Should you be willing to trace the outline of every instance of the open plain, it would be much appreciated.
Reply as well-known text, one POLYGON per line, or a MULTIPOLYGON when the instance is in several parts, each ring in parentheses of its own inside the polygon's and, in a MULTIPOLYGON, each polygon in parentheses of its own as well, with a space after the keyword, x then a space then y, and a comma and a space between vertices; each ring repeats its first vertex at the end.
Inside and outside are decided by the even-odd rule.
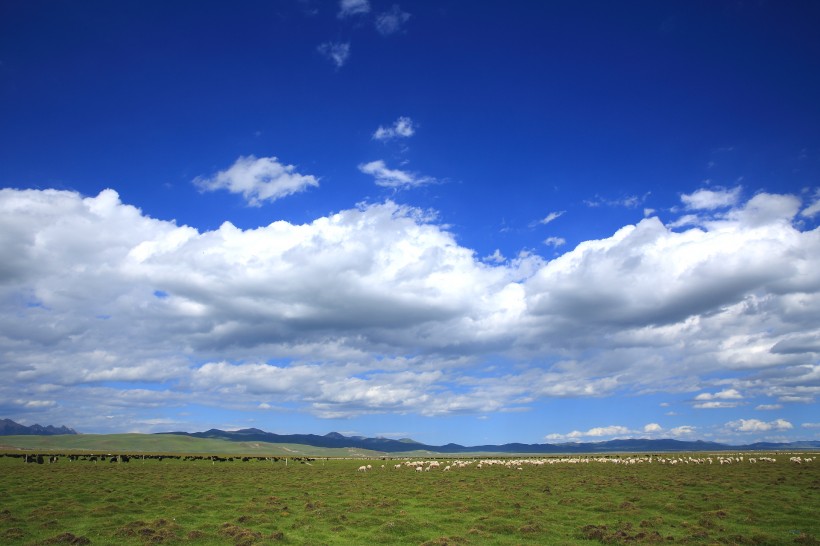
POLYGON ((341 459, 225 456, 133 455, 127 460, 110 454, 61 456, 51 464, 47 453, 40 464, 19 450, 0 456, 0 542, 6 544, 385 544, 583 544, 596 543, 773 544, 817 544, 820 533, 820 463, 809 453, 664 454, 507 458, 448 458, 341 459))

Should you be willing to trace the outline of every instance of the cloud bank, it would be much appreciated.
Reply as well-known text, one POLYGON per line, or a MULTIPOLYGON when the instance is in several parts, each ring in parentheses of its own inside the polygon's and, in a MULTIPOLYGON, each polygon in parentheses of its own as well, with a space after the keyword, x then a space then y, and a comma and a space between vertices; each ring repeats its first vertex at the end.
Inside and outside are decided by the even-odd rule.
MULTIPOLYGON (((302 412, 323 417, 347 417, 371 413, 466 414, 521 410, 551 397, 603 397, 626 390, 637 393, 692 391, 695 403, 749 403, 771 407, 814 402, 820 388, 820 230, 800 231, 795 222, 803 203, 795 196, 762 193, 678 232, 652 217, 624 227, 607 238, 586 241, 551 261, 527 252, 508 260, 482 260, 424 211, 389 201, 343 210, 301 225, 280 221, 244 231, 227 222, 208 232, 149 217, 108 189, 91 198, 70 191, 4 189, 0 191, 0 396, 2 413, 35 411, 54 422, 67 410, 88 426, 104 428, 107 415, 135 415, 146 409, 195 404, 253 410, 302 412), (716 374, 729 374, 717 389, 709 382, 716 374)), ((316 182, 269 158, 245 158, 201 185, 241 193, 252 204, 316 182), (280 184, 273 172, 302 182, 280 184)), ((736 420, 725 428, 738 433, 787 430, 786 422, 773 414, 773 421, 736 420)), ((601 427, 576 436, 620 433, 621 429, 601 427)), ((649 424, 644 432, 657 433, 660 425, 649 424)), ((679 426, 670 435, 692 432, 679 426)))

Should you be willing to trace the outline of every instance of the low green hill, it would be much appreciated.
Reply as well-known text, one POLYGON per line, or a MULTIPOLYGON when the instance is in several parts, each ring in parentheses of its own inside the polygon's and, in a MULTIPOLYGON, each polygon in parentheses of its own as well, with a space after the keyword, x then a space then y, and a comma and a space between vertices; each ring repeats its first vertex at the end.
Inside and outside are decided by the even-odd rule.
POLYGON ((262 442, 237 442, 215 439, 204 439, 173 435, 135 434, 79 434, 71 435, 37 436, 32 435, 0 437, 0 451, 14 451, 18 450, 60 452, 135 453, 203 454, 296 457, 357 457, 376 458, 384 455, 379 452, 355 448, 322 448, 304 445, 288 444, 274 444, 262 442))

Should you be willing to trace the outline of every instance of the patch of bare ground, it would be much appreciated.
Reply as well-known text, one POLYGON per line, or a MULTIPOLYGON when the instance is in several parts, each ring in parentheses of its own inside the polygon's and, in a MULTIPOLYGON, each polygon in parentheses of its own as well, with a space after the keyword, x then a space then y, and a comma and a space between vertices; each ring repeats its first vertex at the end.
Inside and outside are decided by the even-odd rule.
POLYGON ((24 537, 25 535, 24 531, 20 528, 14 527, 5 530, 2 535, 3 538, 11 540, 18 540, 24 537))
POLYGON ((655 530, 650 532, 644 531, 634 532, 631 524, 626 523, 614 528, 604 525, 586 525, 581 529, 583 538, 590 540, 596 540, 603 543, 623 543, 627 542, 644 543, 659 543, 673 540, 672 536, 665 538, 655 530))
POLYGON ((169 541, 176 541, 179 537, 180 528, 175 522, 161 518, 151 522, 136 521, 127 524, 121 527, 115 532, 115 536, 138 538, 149 544, 157 544, 169 541))
POLYGON ((467 539, 457 536, 451 537, 440 537, 427 541, 423 542, 420 546, 447 546, 464 544, 468 543, 467 539))
POLYGON ((227 522, 222 524, 219 533, 222 537, 233 539, 235 546, 250 546, 262 540, 262 533, 227 522))
POLYGON ((647 520, 642 520, 639 525, 639 527, 644 528, 656 527, 663 524, 663 519, 660 515, 655 517, 647 520))
POLYGON ((91 544, 91 540, 84 536, 77 536, 71 533, 66 532, 46 540, 41 543, 45 545, 71 545, 82 546, 91 544))

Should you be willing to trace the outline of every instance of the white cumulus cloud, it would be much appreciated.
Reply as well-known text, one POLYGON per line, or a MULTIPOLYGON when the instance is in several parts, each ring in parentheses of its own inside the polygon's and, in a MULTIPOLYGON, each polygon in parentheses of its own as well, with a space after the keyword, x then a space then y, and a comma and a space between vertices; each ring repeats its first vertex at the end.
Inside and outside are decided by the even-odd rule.
POLYGON ((671 436, 676 437, 680 437, 691 436, 695 435, 697 431, 697 427, 689 425, 683 425, 676 427, 672 428, 669 432, 671 436))
POLYGON ((549 441, 566 441, 570 440, 575 441, 587 438, 597 438, 609 436, 628 435, 633 432, 628 427, 614 425, 592 428, 586 431, 581 431, 575 430, 566 434, 553 433, 544 437, 549 441))
POLYGON ((730 189, 721 188, 713 189, 700 189, 690 194, 685 194, 680 197, 687 209, 700 210, 711 210, 733 206, 738 202, 742 188, 740 186, 730 189))
POLYGON ((757 432, 782 431, 793 429, 793 425, 789 422, 783 419, 778 419, 773 421, 767 422, 755 419, 742 419, 730 422, 725 425, 736 432, 757 432))
POLYGON ((410 188, 437 182, 433 177, 420 176, 414 173, 397 169, 392 169, 388 168, 383 160, 376 160, 366 163, 360 164, 358 167, 362 173, 373 176, 377 185, 390 188, 410 188))
POLYGON ((414 135, 415 131, 414 123, 411 118, 403 116, 397 119, 392 125, 387 127, 379 126, 372 136, 373 139, 382 141, 386 141, 398 138, 408 138, 414 135))
POLYGON ((726 389, 716 393, 703 393, 696 396, 694 400, 724 400, 741 399, 744 397, 735 389, 726 389))
MULTIPOLYGON (((731 377, 731 387, 702 393, 696 403, 735 404, 766 396, 782 405, 813 402, 819 393, 820 366, 812 364, 820 331, 820 242, 817 231, 801 231, 793 221, 801 207, 797 197, 760 193, 702 226, 676 233, 657 218, 646 218, 600 239, 585 241, 553 260, 527 252, 507 259, 499 252, 485 258, 464 245, 429 212, 387 201, 339 211, 300 225, 280 220, 248 230, 226 223, 206 232, 148 216, 108 189, 90 198, 71 191, 1 189, 0 204, 0 400, 36 401, 33 406, 14 405, 15 413, 36 412, 37 420, 57 422, 68 411, 87 429, 110 427, 114 421, 136 428, 157 426, 139 411, 198 404, 252 411, 300 411, 331 418, 375 412, 434 415, 522 410, 551 397, 606 397, 618 392, 684 392, 705 378, 731 377)), ((559 440, 641 434, 614 424, 549 436, 559 440)), ((233 184, 240 176, 224 176, 222 184, 259 201, 270 196, 245 172, 251 183, 233 184)), ((787 421, 740 420, 727 427, 732 430, 788 430, 787 421)), ((694 436, 700 429, 688 425, 669 429, 670 436, 694 436)), ((385 168, 384 163, 371 166, 374 176, 385 168)))
POLYGON ((223 189, 233 193, 241 194, 250 206, 259 206, 265 201, 274 201, 281 198, 319 185, 318 179, 311 175, 303 175, 295 172, 295 166, 282 164, 276 157, 265 157, 257 158, 252 155, 240 157, 227 169, 207 177, 198 177, 193 181, 199 188, 205 191, 214 191, 223 189))

